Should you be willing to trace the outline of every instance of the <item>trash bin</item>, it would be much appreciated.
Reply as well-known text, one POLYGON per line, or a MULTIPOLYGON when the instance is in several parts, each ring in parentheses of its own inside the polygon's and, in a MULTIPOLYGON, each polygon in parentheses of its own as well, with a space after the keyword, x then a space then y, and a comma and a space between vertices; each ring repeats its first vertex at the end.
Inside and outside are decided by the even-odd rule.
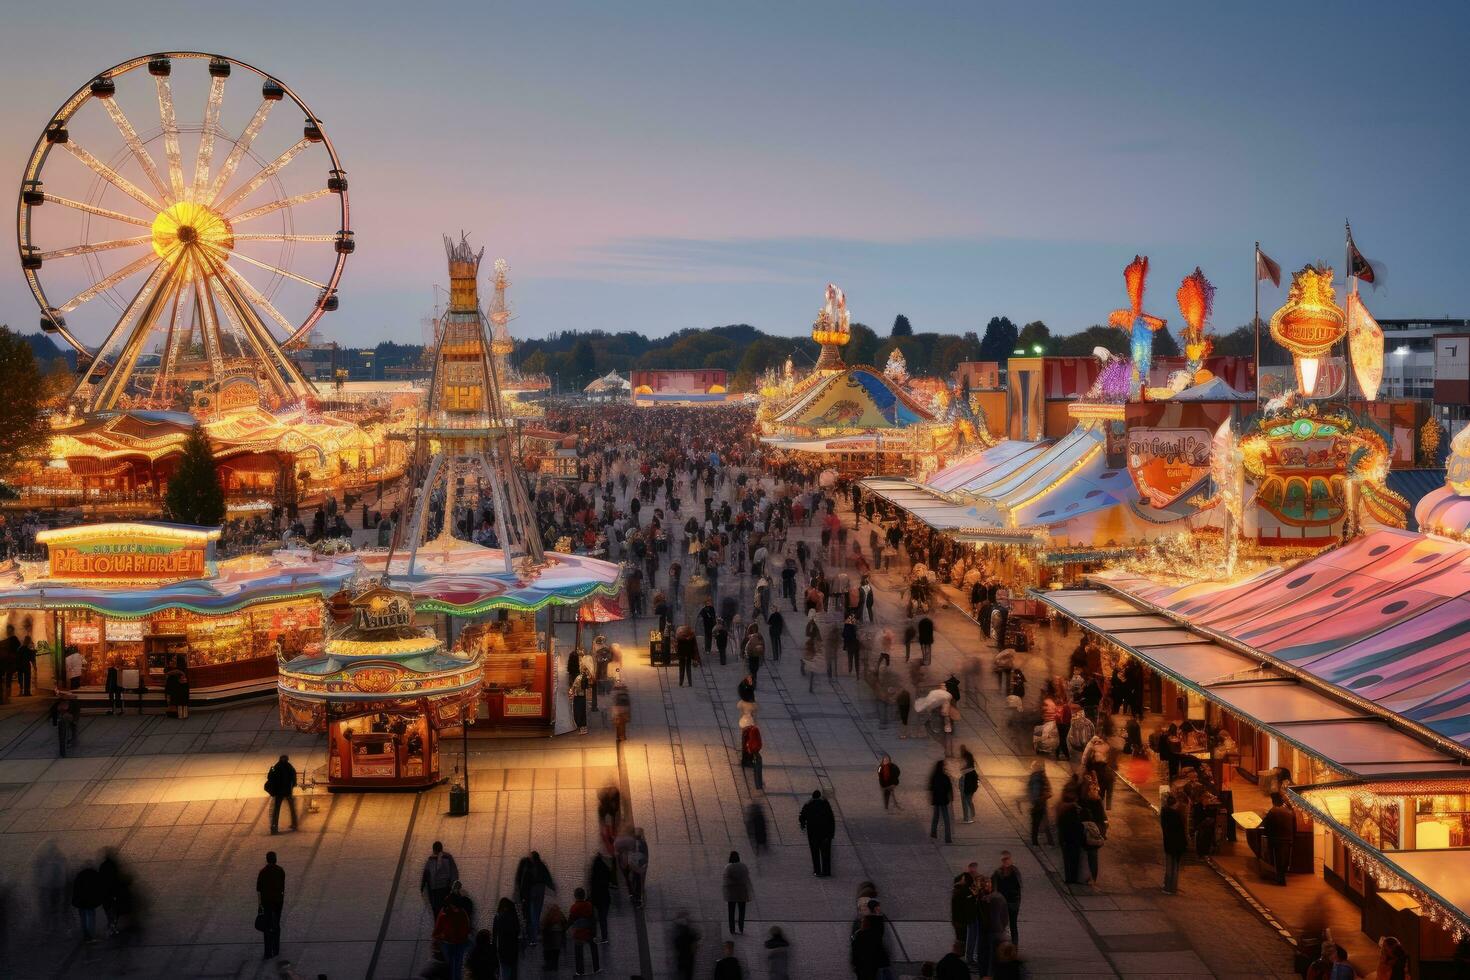
POLYGON ((468 791, 462 783, 457 783, 450 786, 449 793, 450 809, 450 816, 466 816, 469 811, 469 804, 468 791))

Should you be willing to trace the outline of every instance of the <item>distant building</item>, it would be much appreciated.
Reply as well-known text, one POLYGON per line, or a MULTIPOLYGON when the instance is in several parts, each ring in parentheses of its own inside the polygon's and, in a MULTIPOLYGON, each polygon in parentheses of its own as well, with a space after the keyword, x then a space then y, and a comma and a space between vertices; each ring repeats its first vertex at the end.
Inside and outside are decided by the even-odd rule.
POLYGON ((632 400, 635 405, 720 404, 727 400, 727 372, 723 369, 691 369, 687 370, 636 370, 631 372, 632 400))

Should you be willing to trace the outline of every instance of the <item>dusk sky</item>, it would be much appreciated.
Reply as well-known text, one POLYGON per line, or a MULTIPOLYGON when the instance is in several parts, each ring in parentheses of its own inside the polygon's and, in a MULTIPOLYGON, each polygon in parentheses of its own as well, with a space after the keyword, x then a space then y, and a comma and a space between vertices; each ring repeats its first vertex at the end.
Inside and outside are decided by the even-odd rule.
MULTIPOLYGON (((1289 272, 1314 259, 1342 267, 1344 217, 1364 252, 1387 267, 1384 285, 1367 300, 1376 315, 1470 315, 1464 227, 1470 212, 1470 63, 1463 54, 1470 18, 1466 5, 745 3, 717 4, 249 3, 52 3, 11 4, 0 40, 0 170, 17 186, 27 154, 58 103, 97 72, 138 53, 192 49, 228 54, 279 75, 319 113, 348 170, 358 250, 346 267, 340 311, 327 317, 322 337, 356 344, 390 338, 418 342, 446 266, 439 234, 462 229, 511 264, 516 333, 526 337, 563 329, 667 331, 745 321, 773 333, 804 333, 830 280, 846 289, 854 318, 885 332, 899 311, 919 330, 978 331, 992 315, 1045 320, 1056 334, 1084 328, 1125 303, 1121 269, 1137 251, 1153 258, 1149 310, 1178 322, 1173 289, 1198 263, 1220 289, 1214 323, 1224 331, 1250 319, 1252 244, 1256 239, 1289 272)), ((0 320, 33 331, 38 313, 9 246, 0 262, 0 320)), ((1283 294, 1266 286, 1261 306, 1270 311, 1283 294)))

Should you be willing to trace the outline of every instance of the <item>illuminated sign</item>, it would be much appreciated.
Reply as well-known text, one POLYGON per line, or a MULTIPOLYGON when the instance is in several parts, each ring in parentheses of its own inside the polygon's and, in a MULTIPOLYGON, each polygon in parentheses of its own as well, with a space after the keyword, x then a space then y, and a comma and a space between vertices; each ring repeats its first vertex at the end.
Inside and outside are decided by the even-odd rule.
POLYGON ((203 578, 213 574, 214 543, 219 537, 219 529, 140 524, 104 524, 45 530, 37 534, 37 540, 48 547, 49 579, 65 581, 116 581, 161 582, 203 578))
POLYGON ((1212 434, 1204 428, 1166 429, 1139 427, 1129 431, 1127 437, 1127 461, 1128 469, 1139 492, 1150 505, 1161 508, 1171 505, 1209 472, 1212 434))
POLYGON ((1470 426, 1466 426, 1455 436, 1450 445, 1450 454, 1446 461, 1446 481, 1454 493, 1460 496, 1470 496, 1470 426))
POLYGON ((71 644, 82 645, 90 645, 99 643, 102 637, 101 626, 95 623, 79 623, 68 626, 66 630, 66 641, 71 644))
POLYGON ((144 635, 144 623, 140 620, 116 620, 108 619, 105 624, 105 637, 110 642, 141 642, 144 635))

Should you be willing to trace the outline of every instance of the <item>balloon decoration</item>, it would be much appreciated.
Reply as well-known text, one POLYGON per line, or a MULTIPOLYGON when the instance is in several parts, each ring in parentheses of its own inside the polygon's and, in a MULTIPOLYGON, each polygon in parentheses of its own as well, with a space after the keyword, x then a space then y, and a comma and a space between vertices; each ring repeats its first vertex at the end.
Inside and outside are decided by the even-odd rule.
POLYGON ((1368 401, 1376 400, 1383 376, 1385 344, 1383 331, 1362 302, 1355 289, 1347 298, 1347 317, 1349 346, 1353 372, 1360 388, 1368 401))
POLYGON ((1191 383, 1198 384, 1208 380, 1207 376, 1202 377, 1203 360, 1213 351, 1213 342, 1205 333, 1207 322, 1212 313, 1216 289, 1197 266, 1193 273, 1183 279, 1176 295, 1185 326, 1182 335, 1187 363, 1186 368, 1191 377, 1191 383))
POLYGON ((1130 302, 1129 308, 1112 311, 1109 317, 1109 324, 1130 331, 1130 350, 1133 366, 1129 395, 1136 399, 1142 387, 1146 384, 1151 363, 1154 332, 1164 328, 1166 321, 1143 312, 1143 299, 1149 264, 1148 258, 1136 255, 1124 271, 1125 284, 1130 302))
POLYGON ((1346 333, 1346 314, 1336 303, 1332 281, 1333 271, 1332 267, 1307 265, 1293 276, 1287 302, 1272 317, 1269 328, 1271 337, 1294 356, 1299 390, 1304 397, 1310 396, 1315 388, 1320 360, 1346 333))

